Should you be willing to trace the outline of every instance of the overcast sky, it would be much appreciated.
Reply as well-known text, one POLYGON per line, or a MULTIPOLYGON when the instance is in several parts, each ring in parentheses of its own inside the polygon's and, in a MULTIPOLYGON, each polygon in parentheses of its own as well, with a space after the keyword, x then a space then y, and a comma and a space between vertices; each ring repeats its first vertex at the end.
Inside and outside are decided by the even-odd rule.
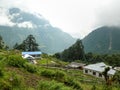
POLYGON ((50 22, 53 26, 57 27, 70 34, 74 37, 81 38, 85 37, 86 35, 96 28, 106 25, 109 26, 119 26, 120 22, 120 0, 0 0, 0 7, 5 7, 7 8, 12 6, 13 7, 20 7, 28 11, 33 11, 39 13, 45 18, 50 21, 50 22))

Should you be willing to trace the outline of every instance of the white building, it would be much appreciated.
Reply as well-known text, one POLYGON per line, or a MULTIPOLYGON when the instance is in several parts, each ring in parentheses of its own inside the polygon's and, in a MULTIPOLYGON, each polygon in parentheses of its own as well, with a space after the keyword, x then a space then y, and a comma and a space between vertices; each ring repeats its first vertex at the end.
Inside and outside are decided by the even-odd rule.
POLYGON ((37 64, 37 63, 34 57, 28 54, 23 55, 25 56, 21 56, 25 59, 27 59, 30 63, 37 64))
POLYGON ((32 51, 34 52, 29 51, 27 52, 22 52, 22 56, 29 55, 33 56, 35 59, 40 58, 42 53, 43 52, 37 51, 32 51))
POLYGON ((105 69, 106 67, 110 67, 110 71, 109 69, 108 74, 109 76, 113 76, 114 75, 116 71, 113 69, 112 68, 112 67, 105 64, 106 63, 100 62, 102 63, 91 64, 84 67, 83 71, 86 75, 87 74, 98 77, 103 78, 105 77, 102 75, 102 73, 105 69))

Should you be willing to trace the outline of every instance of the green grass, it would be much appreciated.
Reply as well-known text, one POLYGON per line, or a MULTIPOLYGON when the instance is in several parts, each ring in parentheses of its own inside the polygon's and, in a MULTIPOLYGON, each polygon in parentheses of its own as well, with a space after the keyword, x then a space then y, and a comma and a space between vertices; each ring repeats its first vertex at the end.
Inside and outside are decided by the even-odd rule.
POLYGON ((4 51, 5 52, 0 52, 0 56, 3 56, 1 57, 0 58, 0 90, 119 90, 119 87, 111 85, 111 87, 106 87, 105 84, 102 79, 96 78, 95 77, 83 74, 82 70, 68 69, 63 69, 61 68, 67 64, 68 63, 64 62, 63 62, 54 58, 46 56, 40 60, 36 60, 38 61, 38 64, 36 65, 31 64, 25 60, 21 58, 21 56, 20 55, 15 53, 12 50, 12 56, 9 51, 9 53, 4 51), (50 64, 48 65, 52 64, 53 65, 53 61, 54 61, 56 65, 59 65, 55 68, 45 66, 43 65, 50 64), (51 62, 52 60, 52 63, 51 62), (111 88, 113 89, 110 89, 111 88))

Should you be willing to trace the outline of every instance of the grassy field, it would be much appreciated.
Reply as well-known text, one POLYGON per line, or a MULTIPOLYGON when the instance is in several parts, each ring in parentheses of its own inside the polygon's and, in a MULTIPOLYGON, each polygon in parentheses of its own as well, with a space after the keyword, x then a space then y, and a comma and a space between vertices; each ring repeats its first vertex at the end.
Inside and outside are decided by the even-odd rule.
POLYGON ((50 56, 44 56, 40 59, 42 60, 37 60, 37 65, 32 64, 23 59, 19 53, 20 52, 16 53, 15 51, 8 52, 4 51, 1 51, 0 54, 0 90, 120 90, 120 87, 119 89, 118 85, 114 86, 113 85, 109 86, 109 87, 105 85, 105 81, 99 78, 95 78, 95 77, 83 74, 82 70, 70 69, 63 68, 64 66, 68 64, 68 62, 64 62, 56 59, 50 56))

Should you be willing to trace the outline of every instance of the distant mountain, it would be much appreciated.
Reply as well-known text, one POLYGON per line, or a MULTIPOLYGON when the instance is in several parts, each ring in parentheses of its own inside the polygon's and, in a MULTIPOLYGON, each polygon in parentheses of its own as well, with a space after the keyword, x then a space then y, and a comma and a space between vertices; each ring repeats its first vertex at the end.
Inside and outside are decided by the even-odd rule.
POLYGON ((120 37, 120 27, 103 27, 99 28, 90 33, 90 34, 83 39, 83 42, 85 49, 86 52, 101 53, 101 54, 106 53, 120 53, 120 39, 119 41, 120 37))
POLYGON ((3 38, 3 39, 7 45, 11 48, 12 48, 14 44, 15 46, 15 42, 16 43, 20 44, 29 34, 31 34, 36 38, 37 42, 40 46, 40 48, 43 52, 48 53, 54 53, 62 51, 66 48, 67 48, 72 45, 75 41, 75 39, 73 37, 59 29, 60 28, 53 27, 44 17, 39 14, 26 12, 21 10, 18 8, 11 8, 8 10, 5 11, 7 12, 2 11, 2 8, 0 8, 0 13, 4 16, 0 16, 1 17, 7 17, 6 22, 8 22, 3 25, 4 24, 0 24, 0 34, 3 38))

